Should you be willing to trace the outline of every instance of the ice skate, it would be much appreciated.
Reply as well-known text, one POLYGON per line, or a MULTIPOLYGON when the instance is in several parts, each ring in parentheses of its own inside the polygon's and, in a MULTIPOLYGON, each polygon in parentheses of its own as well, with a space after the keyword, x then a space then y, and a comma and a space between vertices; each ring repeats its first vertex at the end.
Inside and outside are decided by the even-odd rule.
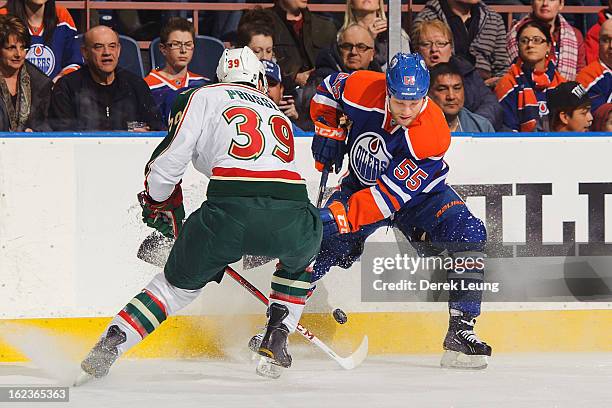
POLYGON ((107 375, 111 366, 119 356, 118 346, 126 341, 126 335, 118 326, 114 325, 108 329, 106 336, 101 339, 88 354, 81 364, 81 373, 74 384, 76 386, 81 385, 93 379, 101 378, 107 375))
POLYGON ((440 363, 441 367, 448 368, 484 369, 488 366, 487 357, 491 355, 492 349, 490 346, 478 338, 474 331, 475 319, 470 316, 456 315, 452 312, 449 321, 449 328, 443 344, 444 352, 440 363))
POLYGON ((291 366, 292 360, 287 350, 289 330, 282 322, 284 318, 288 316, 289 312, 286 306, 275 303, 272 303, 269 308, 269 319, 267 327, 258 350, 258 354, 263 357, 259 363, 256 371, 258 375, 271 378, 278 378, 280 375, 280 370, 273 366, 288 368, 291 366))

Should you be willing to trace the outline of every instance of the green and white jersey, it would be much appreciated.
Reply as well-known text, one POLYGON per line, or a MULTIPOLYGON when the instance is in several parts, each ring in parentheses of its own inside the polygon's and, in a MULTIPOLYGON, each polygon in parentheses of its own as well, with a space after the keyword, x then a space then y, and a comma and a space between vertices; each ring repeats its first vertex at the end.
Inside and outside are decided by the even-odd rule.
POLYGON ((222 83, 188 90, 179 95, 169 121, 168 135, 156 149, 146 168, 146 184, 148 193, 154 200, 162 201, 168 198, 176 185, 181 179, 190 160, 196 169, 211 179, 208 190, 208 196, 266 196, 289 199, 307 200, 305 184, 294 163, 294 139, 290 121, 266 95, 254 88, 243 85, 222 83))

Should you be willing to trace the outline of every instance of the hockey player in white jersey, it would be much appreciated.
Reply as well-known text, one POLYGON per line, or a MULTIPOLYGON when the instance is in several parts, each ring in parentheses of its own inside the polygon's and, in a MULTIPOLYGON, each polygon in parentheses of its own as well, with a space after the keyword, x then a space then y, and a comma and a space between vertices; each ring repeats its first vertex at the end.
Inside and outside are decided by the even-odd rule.
POLYGON ((162 274, 158 275, 115 316, 97 343, 82 362, 81 367, 86 378, 105 376, 116 359, 159 327, 166 319, 193 301, 210 281, 221 282, 226 265, 237 261, 245 254, 269 256, 280 260, 272 279, 267 329, 259 352, 272 363, 284 367, 291 366, 291 357, 287 351, 287 336, 295 330, 303 309, 310 283, 310 266, 320 247, 322 228, 318 210, 309 202, 305 184, 294 163, 294 142, 290 121, 266 95, 265 69, 249 47, 225 51, 216 70, 220 83, 186 91, 180 95, 171 116, 167 136, 155 150, 145 170, 145 191, 139 194, 145 223, 176 240, 162 274), (210 178, 206 201, 182 223, 184 212, 182 200, 181 179, 190 160, 196 169, 210 178))

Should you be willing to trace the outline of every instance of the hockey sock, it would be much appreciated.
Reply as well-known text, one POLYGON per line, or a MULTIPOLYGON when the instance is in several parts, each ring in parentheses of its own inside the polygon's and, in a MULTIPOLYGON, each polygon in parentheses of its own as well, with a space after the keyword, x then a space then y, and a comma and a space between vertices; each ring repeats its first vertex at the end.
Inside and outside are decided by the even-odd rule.
POLYGON ((181 309, 189 304, 198 296, 202 289, 194 290, 181 289, 173 286, 166 279, 164 275, 160 273, 116 315, 108 326, 116 325, 125 332, 127 337, 126 341, 118 346, 120 355, 138 343, 163 323, 168 316, 176 314, 181 309))
POLYGON ((449 305, 450 309, 454 309, 473 316, 478 316, 480 313, 482 297, 482 286, 484 278, 484 273, 483 254, 479 252, 458 252, 451 255, 455 261, 455 269, 448 272, 447 280, 453 287, 449 292, 449 305), (479 259, 480 261, 474 261, 479 259))
POLYGON ((279 263, 272 279, 271 285, 270 302, 285 305, 289 310, 289 314, 283 321, 291 333, 295 331, 307 299, 311 293, 312 286, 311 282, 312 268, 309 267, 297 273, 290 273, 279 263))
POLYGON ((276 299, 270 301, 270 305, 274 303, 285 305, 290 313, 281 321, 288 329, 289 333, 293 333, 296 329, 304 308, 304 304, 298 304, 276 299))

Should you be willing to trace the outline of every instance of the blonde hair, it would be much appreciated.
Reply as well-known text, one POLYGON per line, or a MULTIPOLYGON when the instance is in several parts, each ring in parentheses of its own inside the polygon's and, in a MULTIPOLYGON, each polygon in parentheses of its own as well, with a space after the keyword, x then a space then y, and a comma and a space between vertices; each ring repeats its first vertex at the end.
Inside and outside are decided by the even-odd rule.
MULTIPOLYGON (((341 29, 346 29, 351 25, 358 22, 355 15, 351 4, 353 0, 346 0, 346 9, 344 17, 344 23, 341 29)), ((376 17, 385 20, 387 20, 384 7, 384 0, 379 0, 379 7, 376 13, 376 17)))
POLYGON ((418 47, 423 32, 427 30, 437 30, 443 33, 447 37, 450 42, 451 48, 453 45, 453 35, 451 30, 449 26, 444 22, 438 19, 433 19, 433 20, 417 22, 414 26, 411 35, 412 42, 418 47))

